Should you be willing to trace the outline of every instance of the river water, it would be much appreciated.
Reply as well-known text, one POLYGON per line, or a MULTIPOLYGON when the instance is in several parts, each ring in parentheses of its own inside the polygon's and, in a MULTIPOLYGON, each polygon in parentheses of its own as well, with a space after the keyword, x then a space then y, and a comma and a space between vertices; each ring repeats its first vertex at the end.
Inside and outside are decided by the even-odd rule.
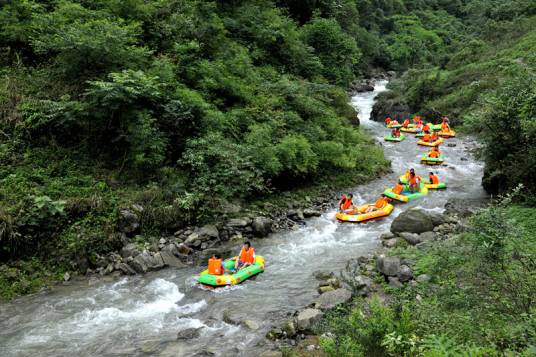
MULTIPOLYGON (((318 270, 341 271, 348 259, 373 252, 378 245, 378 235, 388 230, 391 222, 401 211, 413 207, 441 210, 449 197, 476 198, 485 196, 480 184, 484 166, 465 151, 466 145, 471 139, 466 137, 446 140, 456 147, 442 146, 447 165, 433 168, 449 186, 447 191, 432 192, 424 198, 404 205, 397 205, 392 215, 386 219, 361 225, 339 224, 334 219, 335 211, 327 212, 320 217, 309 220, 306 225, 298 230, 273 234, 268 238, 253 242, 257 252, 266 258, 266 268, 264 273, 238 286, 214 290, 204 290, 195 285, 193 278, 203 268, 166 269, 141 276, 124 277, 112 282, 78 283, 48 292, 20 298, 12 302, 0 305, 0 356, 203 356, 254 356, 268 348, 263 336, 272 325, 280 322, 290 313, 311 303, 317 295, 317 283, 311 273, 318 270), (256 331, 222 322, 222 315, 225 310, 238 319, 249 319, 257 322, 261 328, 256 331), (198 338, 185 341, 176 339, 178 331, 193 327, 203 327, 198 338)), ((353 189, 355 203, 374 201, 386 187, 391 187, 399 176, 411 165, 423 178, 429 170, 417 163, 427 148, 418 147, 412 134, 402 143, 385 143, 382 137, 388 132, 381 124, 369 120, 375 95, 385 89, 386 81, 379 81, 374 92, 358 94, 352 98, 352 105, 358 110, 362 127, 383 145, 386 157, 392 162, 393 173, 353 189)))

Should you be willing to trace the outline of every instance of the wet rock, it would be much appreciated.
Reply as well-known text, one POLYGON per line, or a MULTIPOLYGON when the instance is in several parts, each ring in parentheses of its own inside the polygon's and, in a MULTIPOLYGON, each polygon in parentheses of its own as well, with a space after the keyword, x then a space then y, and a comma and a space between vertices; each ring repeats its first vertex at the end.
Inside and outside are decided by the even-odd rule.
POLYGON ((149 261, 148 266, 151 269, 160 269, 164 267, 164 261, 160 252, 158 252, 151 256, 149 261))
POLYGON ((165 265, 171 267, 178 268, 182 268, 188 266, 185 264, 177 257, 171 252, 168 250, 161 250, 160 254, 165 265))
POLYGON ((458 145, 454 143, 448 143, 447 146, 450 147, 455 147, 458 145))
POLYGON ((388 277, 389 284, 391 287, 398 288, 402 288, 403 286, 403 285, 399 280, 397 277, 390 277, 392 276, 388 277))
POLYGON ((378 95, 378 99, 375 103, 372 110, 371 115, 371 119, 375 121, 382 121, 387 117, 402 119, 406 113, 411 112, 408 104, 402 101, 398 98, 391 97, 391 93, 383 93, 378 95))
POLYGON ((271 231, 272 233, 272 227, 273 221, 269 218, 261 216, 254 218, 252 224, 253 231, 256 236, 259 237, 266 237, 271 231))
POLYGON ((200 333, 203 328, 204 327, 199 327, 201 328, 190 328, 180 331, 177 335, 177 339, 182 340, 188 340, 196 338, 200 336, 200 333))
POLYGON ((414 233, 405 232, 401 232, 400 234, 399 232, 399 236, 411 245, 416 245, 422 242, 419 235, 414 233))
POLYGON ((141 254, 133 258, 133 260, 129 262, 129 265, 134 269, 136 273, 140 273, 141 274, 145 273, 149 270, 145 261, 141 254))
POLYGON ((382 243, 383 246, 387 248, 392 248, 396 246, 399 240, 400 239, 394 238, 391 239, 383 240, 382 243))
POLYGON ((436 233, 432 232, 424 232, 419 235, 419 240, 420 238, 421 242, 430 241, 434 240, 436 237, 436 233))
POLYGON ((411 269, 406 265, 401 265, 401 266, 398 272, 397 276, 400 282, 406 282, 412 279, 413 279, 413 273, 411 269))
POLYGON ((129 243, 121 249, 120 254, 123 258, 134 257, 140 254, 140 253, 136 244, 132 243, 129 243))
POLYGON ((341 284, 339 279, 335 277, 328 279, 327 283, 335 289, 340 288, 341 284))
POLYGON ((333 272, 323 271, 315 271, 314 273, 313 271, 313 276, 318 280, 328 280, 333 277, 334 277, 334 273, 333 272))
POLYGON ((242 322, 242 326, 243 326, 253 331, 255 331, 259 329, 260 328, 257 322, 256 322, 252 320, 245 320, 243 321, 242 322))
POLYGON ((313 217, 317 217, 321 216, 321 211, 313 209, 304 209, 303 212, 304 217, 306 218, 313 217))
POLYGON ((240 319, 237 317, 233 315, 232 311, 227 310, 225 311, 224 312, 222 318, 223 321, 229 324, 235 325, 239 325, 240 323, 240 319))
POLYGON ((360 93, 364 92, 373 91, 375 87, 369 84, 357 84, 351 87, 353 93, 360 93))
POLYGON ((296 336, 297 332, 296 325, 294 321, 295 320, 288 320, 283 324, 281 328, 284 333, 286 334, 287 338, 291 338, 295 336, 296 336))
POLYGON ((323 294, 327 292, 335 290, 332 286, 328 285, 324 286, 320 286, 318 289, 319 294, 323 294))
POLYGON ((323 294, 316 300, 315 304, 315 308, 322 309, 330 309, 340 304, 346 303, 350 300, 352 296, 351 292, 344 288, 340 288, 335 290, 327 292, 323 294))
POLYGON ((215 239, 219 239, 219 232, 216 226, 214 225, 209 224, 200 228, 198 232, 199 238, 202 241, 212 240, 215 239))
POLYGON ((383 274, 387 276, 397 276, 401 265, 400 258, 395 256, 389 257, 383 256, 385 255, 380 255, 377 259, 376 263, 378 271, 383 274))
POLYGON ((395 236, 396 235, 391 232, 386 232, 382 233, 379 237, 380 239, 385 240, 391 239, 395 237, 395 236))
POLYGON ((128 235, 135 233, 139 229, 140 225, 139 218, 137 214, 130 210, 125 208, 119 209, 118 227, 119 231, 128 235))
POLYGON ((276 327, 274 327, 267 332, 266 337, 267 339, 271 340, 275 340, 279 339, 283 336, 283 332, 280 328, 276 327))
POLYGON ((460 217, 467 217, 488 206, 489 200, 475 199, 459 199, 453 198, 449 199, 445 205, 445 215, 452 215, 456 214, 460 217))
POLYGON ((289 218, 295 221, 303 221, 305 218, 302 210, 298 210, 292 209, 288 211, 287 216, 289 218))
POLYGON ((396 234, 401 232, 420 233, 430 231, 434 228, 432 220, 428 214, 424 210, 418 209, 410 209, 399 214, 393 221, 391 225, 391 232, 396 234))
POLYGON ((314 325, 319 322, 323 315, 322 310, 309 308, 300 312, 297 317, 296 322, 298 331, 302 331, 306 332, 311 330, 314 325))
POLYGON ((118 269, 126 275, 135 275, 136 273, 136 272, 129 264, 125 263, 119 263, 118 268, 118 269))
POLYGON ((239 228, 243 228, 251 224, 251 219, 247 217, 243 218, 235 218, 231 219, 227 222, 227 226, 232 227, 239 228))
POLYGON ((365 276, 361 275, 359 275, 354 278, 354 285, 358 288, 366 288, 370 289, 372 287, 373 281, 369 278, 365 276))
POLYGON ((445 223, 447 221, 447 217, 442 213, 434 211, 425 211, 426 213, 430 218, 434 227, 445 223))

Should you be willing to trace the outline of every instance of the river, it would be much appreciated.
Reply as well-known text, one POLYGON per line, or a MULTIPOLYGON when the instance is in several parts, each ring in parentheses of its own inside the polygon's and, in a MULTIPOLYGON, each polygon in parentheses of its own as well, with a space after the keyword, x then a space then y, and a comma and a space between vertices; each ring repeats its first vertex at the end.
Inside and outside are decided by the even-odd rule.
MULTIPOLYGON (((305 226, 295 231, 277 233, 253 243, 257 252, 266 258, 266 269, 264 273, 238 286, 214 290, 200 289, 192 280, 201 267, 195 267, 177 270, 170 268, 140 276, 124 277, 112 282, 78 283, 47 292, 25 297, 0 305, 0 356, 197 356, 253 356, 269 347, 263 336, 270 327, 286 318, 288 314, 311 303, 317 295, 317 283, 311 273, 318 270, 341 271, 348 259, 373 252, 378 245, 378 235, 388 230, 391 222, 401 211, 413 207, 441 210, 449 197, 476 198, 486 196, 480 185, 483 165, 466 152, 465 143, 472 139, 464 137, 446 140, 456 147, 442 146, 447 165, 432 169, 450 186, 446 191, 432 192, 425 198, 397 206, 391 217, 362 225, 340 224, 334 220, 334 211, 326 212, 320 217, 308 220, 305 226), (222 322, 222 313, 227 310, 236 317, 256 321, 261 327, 256 331, 222 322), (203 327, 200 337, 185 341, 175 339, 178 332, 191 327, 203 327)), ((387 132, 383 125, 369 120, 374 98, 380 92, 385 90, 386 81, 378 81, 374 92, 360 93, 352 98, 352 105, 358 110, 362 127, 383 145, 386 157, 392 162, 393 173, 354 189, 354 202, 372 202, 387 187, 391 187, 398 176, 410 166, 423 176, 430 170, 417 163, 427 148, 417 147, 415 138, 411 135, 402 143, 385 143, 382 138, 387 132)))

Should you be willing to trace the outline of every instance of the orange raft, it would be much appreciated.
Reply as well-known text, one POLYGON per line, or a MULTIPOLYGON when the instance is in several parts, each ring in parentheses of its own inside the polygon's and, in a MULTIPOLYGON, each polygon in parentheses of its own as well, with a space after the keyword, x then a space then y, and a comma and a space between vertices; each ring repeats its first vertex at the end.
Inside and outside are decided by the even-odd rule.
POLYGON ((451 129, 452 130, 446 131, 439 131, 438 134, 439 136, 447 138, 451 138, 456 136, 456 135, 455 131, 451 129))
POLYGON ((374 204, 366 204, 356 208, 353 212, 345 213, 337 212, 335 216, 339 221, 344 222, 360 223, 365 222, 370 220, 379 219, 390 215, 394 208, 394 206, 390 204, 387 204, 382 208, 369 212, 365 212, 370 206, 374 206, 374 204))

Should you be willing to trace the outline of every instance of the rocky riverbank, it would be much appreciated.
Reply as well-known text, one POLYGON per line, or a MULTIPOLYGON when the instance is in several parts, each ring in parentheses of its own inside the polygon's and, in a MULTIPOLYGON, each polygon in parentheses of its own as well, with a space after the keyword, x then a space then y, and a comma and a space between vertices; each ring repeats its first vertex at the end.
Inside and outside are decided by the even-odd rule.
POLYGON ((319 281, 318 288, 319 295, 317 299, 302 310, 294 313, 289 320, 278 326, 274 326, 265 337, 273 341, 277 350, 265 352, 259 356, 282 356, 281 350, 290 348, 298 356, 323 356, 319 343, 320 337, 316 334, 323 319, 332 309, 349 304, 356 298, 367 299, 376 297, 385 302, 392 298, 385 288, 401 288, 407 284, 414 286, 427 283, 432 279, 429 275, 416 273, 415 262, 392 253, 398 248, 413 246, 418 249, 425 249, 437 242, 451 239, 467 228, 467 218, 489 203, 481 200, 454 199, 448 201, 443 212, 418 209, 412 209, 402 212, 391 224, 390 231, 382 233, 378 238, 382 243, 381 247, 375 255, 362 256, 349 260, 345 270, 340 272, 316 272, 314 276, 319 281))

